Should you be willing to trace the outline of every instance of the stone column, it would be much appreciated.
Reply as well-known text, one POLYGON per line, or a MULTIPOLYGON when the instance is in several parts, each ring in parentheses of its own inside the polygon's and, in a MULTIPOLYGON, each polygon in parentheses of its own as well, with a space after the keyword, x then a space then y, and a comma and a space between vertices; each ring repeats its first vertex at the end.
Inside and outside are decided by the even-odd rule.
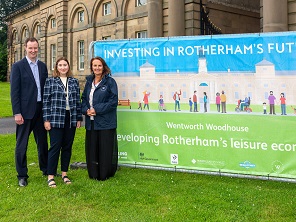
POLYGON ((183 0, 169 0, 168 3, 168 35, 171 36, 184 36, 185 34, 185 1, 183 0))
POLYGON ((148 37, 162 37, 163 35, 163 0, 148 0, 148 37))
POLYGON ((275 32, 288 31, 288 10, 287 5, 288 0, 262 0, 263 8, 263 32, 275 32))

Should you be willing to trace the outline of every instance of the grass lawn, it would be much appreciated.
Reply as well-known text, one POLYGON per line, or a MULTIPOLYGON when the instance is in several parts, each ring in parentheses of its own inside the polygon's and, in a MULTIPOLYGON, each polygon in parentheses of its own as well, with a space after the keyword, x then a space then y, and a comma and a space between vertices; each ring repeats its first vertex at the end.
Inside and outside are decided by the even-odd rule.
POLYGON ((10 83, 8 82, 0 82, 0 118, 7 117, 13 116, 12 115, 12 110, 10 98, 10 83))
MULTIPOLYGON (((117 221, 129 222, 134 221, 218 221, 262 221, 287 222, 296 220, 296 184, 285 182, 268 181, 194 174, 166 171, 120 167, 114 178, 104 181, 96 181, 88 178, 87 171, 82 169, 70 170, 68 174, 73 183, 69 185, 63 184, 61 178, 57 178, 57 189, 52 189, 47 186, 47 178, 43 176, 38 166, 36 146, 31 135, 28 150, 29 186, 22 188, 18 187, 14 161, 15 134, 10 135, 0 135, 0 221, 117 221)), ((85 162, 84 143, 85 129, 81 128, 77 130, 73 148, 72 162, 85 162)), ((11 107, 9 97, 9 83, 0 83, 0 116, 11 116, 11 107)))

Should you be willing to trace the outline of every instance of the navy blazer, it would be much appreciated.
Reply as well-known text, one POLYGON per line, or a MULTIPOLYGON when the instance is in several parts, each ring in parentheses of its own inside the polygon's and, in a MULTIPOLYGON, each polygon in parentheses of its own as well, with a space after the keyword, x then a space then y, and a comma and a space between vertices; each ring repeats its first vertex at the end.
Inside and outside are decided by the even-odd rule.
MULTIPOLYGON (((65 88, 60 78, 58 77, 52 77, 47 79, 45 85, 44 89, 43 104, 43 120, 51 122, 51 127, 58 128, 65 128, 66 104, 66 97, 65 88)), ((79 84, 77 79, 69 76, 68 81, 68 98, 70 110, 70 121, 72 127, 76 127, 77 121, 82 121, 81 105, 80 94, 80 89, 79 84)))
MULTIPOLYGON (((27 59, 26 57, 21 60, 13 64, 12 67, 10 77, 11 90, 10 91, 11 101, 12 105, 13 115, 17 114, 21 114, 24 119, 32 119, 34 115, 36 110, 38 90, 33 74, 27 59)), ((41 98, 43 94, 43 90, 45 83, 46 79, 48 76, 48 71, 46 65, 42 62, 38 60, 37 64, 38 66, 40 82, 41 92, 41 98)))
MULTIPOLYGON (((117 116, 118 94, 118 90, 116 82, 110 75, 105 75, 101 82, 96 88, 93 95, 93 107, 96 112, 96 116, 94 116, 94 130, 100 130, 113 129, 117 128, 117 116)), ((87 109, 90 109, 89 97, 94 77, 93 73, 92 75, 86 77, 86 82, 82 96, 82 112, 85 116, 85 127, 87 130, 91 130, 91 123, 90 116, 86 115, 87 109)))

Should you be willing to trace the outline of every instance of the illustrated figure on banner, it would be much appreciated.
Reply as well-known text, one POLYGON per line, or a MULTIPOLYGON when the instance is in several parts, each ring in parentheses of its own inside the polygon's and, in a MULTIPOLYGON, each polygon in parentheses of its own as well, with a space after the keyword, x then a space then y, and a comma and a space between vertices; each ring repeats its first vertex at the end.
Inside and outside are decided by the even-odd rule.
POLYGON ((284 93, 281 93, 280 95, 281 109, 281 115, 287 115, 286 112, 286 99, 284 93))
POLYGON ((203 99, 204 103, 204 112, 207 112, 207 104, 208 100, 207 93, 205 92, 203 93, 204 95, 203 99))
POLYGON ((192 100, 190 96, 188 103, 189 101, 189 111, 192 112, 193 101, 192 100))
POLYGON ((194 108, 193 107, 193 112, 198 112, 197 105, 197 94, 196 96, 197 91, 195 90, 194 89, 194 93, 192 97, 193 104, 194 108))
POLYGON ((180 110, 181 112, 180 105, 180 96, 182 93, 180 88, 179 92, 176 91, 173 96, 173 98, 175 102, 175 112, 177 112, 177 107, 179 112, 180 110))
POLYGON ((276 98, 273 94, 273 91, 270 91, 270 94, 268 98, 270 109, 269 115, 270 114, 276 115, 275 110, 275 104, 276 98))
POLYGON ((220 105, 221 101, 220 94, 218 91, 216 94, 216 101, 217 111, 220 112, 220 105))
POLYGON ((143 99, 144 105, 143 109, 145 110, 146 106, 149 112, 149 100, 150 92, 146 91, 143 92, 144 96, 143 99))
POLYGON ((222 111, 221 113, 226 113, 226 95, 223 89, 221 96, 220 94, 221 103, 221 107, 222 111))
POLYGON ((164 109, 164 100, 162 95, 161 94, 158 102, 159 104, 159 111, 163 111, 164 109))

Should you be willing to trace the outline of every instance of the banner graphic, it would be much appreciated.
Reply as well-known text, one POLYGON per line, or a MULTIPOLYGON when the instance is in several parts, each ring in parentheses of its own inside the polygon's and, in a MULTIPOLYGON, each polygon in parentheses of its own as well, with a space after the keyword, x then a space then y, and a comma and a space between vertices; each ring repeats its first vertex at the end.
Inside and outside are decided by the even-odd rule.
POLYGON ((94 45, 94 55, 103 57, 111 69, 113 78, 117 81, 119 93, 118 125, 119 163, 178 168, 192 170, 197 170, 288 178, 296 178, 296 141, 293 130, 296 123, 296 32, 284 32, 282 33, 270 33, 210 36, 196 36, 98 41, 94 45))

